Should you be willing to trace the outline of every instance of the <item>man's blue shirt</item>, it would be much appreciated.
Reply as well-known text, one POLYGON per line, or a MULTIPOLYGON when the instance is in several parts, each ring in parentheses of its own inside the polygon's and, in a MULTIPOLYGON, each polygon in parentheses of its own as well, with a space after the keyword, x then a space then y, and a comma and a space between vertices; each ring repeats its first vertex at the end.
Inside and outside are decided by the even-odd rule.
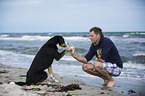
POLYGON ((98 59, 99 59, 99 58, 103 60, 105 60, 105 62, 107 62, 116 63, 118 67, 123 68, 123 64, 121 58, 117 49, 113 42, 108 38, 103 36, 102 36, 100 40, 98 45, 96 45, 96 46, 92 44, 88 52, 85 57, 87 60, 88 61, 90 61, 93 57, 95 54, 98 59))

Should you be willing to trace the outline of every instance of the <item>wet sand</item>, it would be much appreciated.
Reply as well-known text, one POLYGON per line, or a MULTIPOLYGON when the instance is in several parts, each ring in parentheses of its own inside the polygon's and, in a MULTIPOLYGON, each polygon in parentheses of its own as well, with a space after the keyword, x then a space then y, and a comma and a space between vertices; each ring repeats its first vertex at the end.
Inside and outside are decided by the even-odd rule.
POLYGON ((0 96, 125 96, 114 91, 111 90, 113 89, 106 89, 101 87, 86 85, 83 82, 73 78, 61 76, 57 74, 55 74, 55 78, 59 81, 58 83, 52 82, 48 77, 46 81, 48 81, 52 83, 49 85, 41 85, 35 86, 37 85, 25 86, 19 86, 14 83, 14 81, 19 82, 19 81, 24 82, 25 82, 26 77, 26 73, 28 69, 22 68, 12 67, 8 65, 0 64, 0 96), (65 91, 61 91, 57 89, 63 88, 61 87, 63 86, 67 86, 71 84, 78 84, 78 86, 82 89, 76 89, 65 91))

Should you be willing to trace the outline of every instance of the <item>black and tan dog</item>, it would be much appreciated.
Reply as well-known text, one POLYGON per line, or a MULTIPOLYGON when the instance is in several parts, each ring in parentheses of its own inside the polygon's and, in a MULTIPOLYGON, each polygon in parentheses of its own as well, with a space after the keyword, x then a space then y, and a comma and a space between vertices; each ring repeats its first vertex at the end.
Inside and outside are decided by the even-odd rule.
MULTIPOLYGON (((61 47, 65 47, 68 45, 65 42, 63 37, 61 36, 54 36, 54 37, 48 40, 41 48, 36 55, 27 73, 26 80, 25 84, 28 85, 32 85, 45 84, 49 84, 49 82, 42 82, 47 79, 48 75, 47 76, 47 72, 43 71, 48 68, 49 73, 51 78, 56 82, 58 81, 56 80, 55 80, 51 65, 52 65, 54 59, 56 59, 58 61, 69 51, 73 49, 70 47, 66 49, 60 53, 59 54, 57 45, 58 43, 61 47)), ((18 82, 15 83, 19 85, 25 85, 18 82)))

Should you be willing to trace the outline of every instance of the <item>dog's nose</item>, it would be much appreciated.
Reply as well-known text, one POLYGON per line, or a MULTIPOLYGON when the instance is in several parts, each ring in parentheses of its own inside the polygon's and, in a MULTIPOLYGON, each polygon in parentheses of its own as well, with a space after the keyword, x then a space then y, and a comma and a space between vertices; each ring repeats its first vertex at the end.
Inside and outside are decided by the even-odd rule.
POLYGON ((65 42, 65 43, 67 47, 69 43, 65 42))

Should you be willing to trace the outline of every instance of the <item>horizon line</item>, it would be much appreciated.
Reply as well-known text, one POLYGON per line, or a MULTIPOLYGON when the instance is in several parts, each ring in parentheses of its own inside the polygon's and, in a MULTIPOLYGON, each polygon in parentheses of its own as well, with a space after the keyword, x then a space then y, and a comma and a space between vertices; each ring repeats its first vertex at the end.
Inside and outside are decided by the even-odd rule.
MULTIPOLYGON (((42 31, 36 32, 38 31, 34 32, 35 31, 31 32, 0 32, 1 33, 79 33, 81 31, 76 32, 75 30, 75 32, 71 31, 70 32, 66 31, 62 31, 58 32, 60 31, 56 32, 57 31, 53 32, 48 32, 50 31, 46 32, 47 31, 42 31)), ((101 31, 104 32, 112 33, 115 32, 145 32, 145 31, 101 31)), ((87 33, 85 32, 84 32, 82 33, 87 33)), ((88 32, 89 32, 89 31, 88 30, 88 32)))

